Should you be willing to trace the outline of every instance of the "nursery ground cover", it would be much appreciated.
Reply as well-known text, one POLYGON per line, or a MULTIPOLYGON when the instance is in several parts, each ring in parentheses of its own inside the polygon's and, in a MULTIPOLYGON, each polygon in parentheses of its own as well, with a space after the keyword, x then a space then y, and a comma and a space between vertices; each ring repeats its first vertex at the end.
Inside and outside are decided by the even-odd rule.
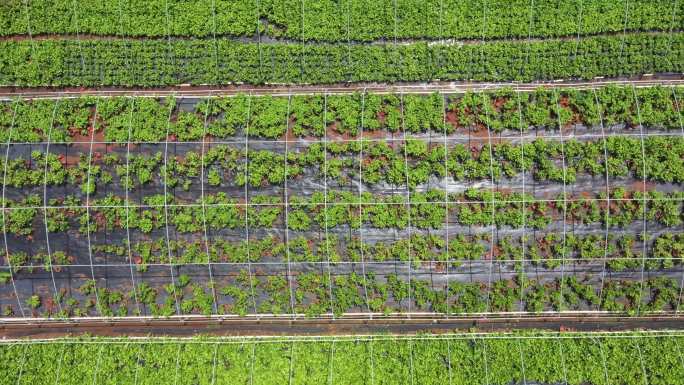
POLYGON ((543 89, 523 94, 511 89, 489 93, 409 95, 348 94, 279 97, 242 95, 226 98, 85 98, 50 100, 18 100, 0 105, 3 179, 3 264, 1 305, 4 316, 102 316, 198 314, 306 314, 433 312, 444 314, 602 310, 632 314, 680 310, 682 295, 684 140, 681 88, 608 87, 585 91, 543 89))
POLYGON ((675 384, 684 376, 684 368, 681 347, 684 337, 678 332, 644 333, 596 333, 458 334, 403 336, 378 335, 372 336, 303 338, 299 337, 247 338, 135 339, 59 339, 36 342, 26 341, 3 342, 0 346, 0 355, 5 363, 0 370, 6 384, 65 384, 91 382, 99 384, 147 383, 209 384, 229 382, 263 384, 382 384, 386 383, 457 384, 510 384, 515 383, 596 385, 611 384, 675 384))

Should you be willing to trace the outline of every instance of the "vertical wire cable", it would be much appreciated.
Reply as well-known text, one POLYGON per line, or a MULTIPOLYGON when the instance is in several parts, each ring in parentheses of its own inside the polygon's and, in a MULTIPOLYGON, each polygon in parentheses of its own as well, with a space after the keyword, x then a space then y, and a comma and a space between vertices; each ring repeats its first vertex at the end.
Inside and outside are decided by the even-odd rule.
POLYGON ((335 344, 335 340, 333 337, 330 350, 330 354, 329 361, 330 361, 329 368, 328 381, 328 385, 333 385, 333 366, 334 360, 335 344))
POLYGON ((324 139, 323 146, 324 144, 324 162, 323 166, 324 172, 324 226, 325 232, 326 252, 327 262, 328 284, 330 307, 333 320, 335 319, 335 311, 332 284, 330 260, 330 242, 328 228, 328 169, 327 154, 328 150, 327 121, 327 91, 324 95, 324 115, 323 119, 324 139))
POLYGON ((27 31, 29 38, 31 46, 31 53, 35 55, 35 47, 31 25, 30 10, 30 8, 28 4, 29 0, 23 0, 24 8, 26 15, 27 31))
POLYGON ((408 142, 405 125, 405 111, 403 99, 403 92, 400 96, 401 124, 403 133, 404 151, 404 162, 406 182, 406 191, 408 222, 408 314, 408 318, 411 319, 412 301, 412 267, 413 259, 412 261, 411 228, 411 202, 409 170, 407 146, 408 148, 408 142))
POLYGON ((202 218, 204 235, 205 251, 207 259, 207 265, 209 277, 209 283, 212 294, 214 314, 218 314, 218 305, 215 287, 216 283, 213 278, 211 257, 209 249, 209 239, 208 235, 206 202, 204 178, 205 174, 205 156, 206 146, 207 128, 209 111, 212 100, 212 96, 210 92, 209 98, 206 99, 207 103, 204 120, 201 150, 201 159, 200 182, 201 192, 202 218))
POLYGON ((601 280, 601 285, 599 291, 599 301, 597 311, 601 310, 604 286, 605 286, 605 272, 608 255, 609 232, 611 203, 610 200, 609 163, 607 144, 607 140, 605 134, 605 128, 603 120, 603 115, 601 111, 602 107, 599 103, 599 99, 595 88, 592 89, 599 116, 599 120, 603 144, 604 156, 605 179, 606 185, 606 206, 604 218, 605 226, 604 249, 604 254, 602 263, 601 280))
POLYGON ((485 125, 487 129, 488 148, 489 150, 490 181, 491 185, 490 190, 491 198, 490 202, 491 208, 491 227, 488 271, 487 292, 486 303, 487 307, 486 312, 492 312, 491 304, 492 282, 492 274, 494 258, 495 238, 495 231, 497 227, 496 220, 496 212, 495 193, 496 187, 494 175, 493 158, 494 158, 490 127, 489 114, 486 104, 491 102, 489 98, 484 92, 481 92, 483 107, 485 111, 485 116, 486 120, 485 125))
MULTIPOLYGON (((448 156, 447 131, 446 114, 447 103, 446 102, 447 96, 445 93, 442 97, 442 119, 444 135, 444 181, 445 215, 445 235, 446 257, 445 267, 446 271, 445 280, 446 278, 445 297, 447 317, 448 319, 451 314, 451 306, 449 300, 450 294, 449 269, 451 262, 450 253, 449 224, 449 179, 448 156)), ((449 370, 451 371, 451 365, 449 361, 449 370)), ((450 382, 451 380, 451 373, 450 374, 450 382)))
POLYGON ((516 340, 518 347, 520 357, 521 371, 524 385, 528 385, 527 382, 525 370, 525 366, 524 357, 521 344, 519 338, 516 338, 516 340))
POLYGON ((137 292, 137 285, 134 278, 131 240, 130 229, 130 201, 129 192, 132 188, 132 181, 130 175, 130 153, 132 137, 133 117, 133 112, 135 108, 136 97, 135 96, 131 98, 131 104, 129 108, 128 131, 128 136, 126 144, 126 166, 125 187, 126 217, 125 222, 127 241, 127 248, 131 280, 133 288, 133 294, 138 314, 142 314, 142 312, 137 292))
POLYGON ((598 345, 602 360, 604 372, 605 382, 606 380, 606 385, 610 384, 609 383, 607 367, 605 356, 603 349, 603 347, 600 341, 601 340, 596 339, 592 337, 593 342, 598 345))
POLYGON ((559 293, 559 309, 558 314, 562 313, 565 303, 563 295, 563 291, 565 284, 565 270, 566 258, 567 236, 567 171, 565 147, 562 123, 560 117, 560 100, 557 90, 554 89, 554 94, 556 103, 558 125, 562 156, 563 182, 562 192, 563 196, 563 234, 561 260, 561 277, 559 293))
MULTIPOLYGON (((89 262, 91 277, 94 284, 94 290, 96 301, 96 307, 101 316, 105 316, 102 311, 101 303, 99 297, 96 278, 94 272, 91 237, 90 204, 90 199, 91 189, 94 190, 96 182, 92 181, 92 177, 91 173, 92 169, 94 138, 95 132, 97 128, 98 108, 100 99, 97 99, 93 118, 91 126, 91 132, 89 149, 87 175, 86 188, 86 215, 87 225, 86 230, 88 250, 89 262)), ((95 224, 95 228, 97 228, 97 224, 95 224)))
POLYGON ((164 181, 163 185, 164 197, 164 211, 165 221, 166 239, 167 255, 169 262, 170 275, 172 288, 172 293, 175 303, 177 316, 181 314, 181 312, 178 298, 174 272, 174 265, 171 250, 169 225, 168 204, 169 199, 168 190, 168 148, 170 132, 171 119, 175 105, 175 97, 172 97, 172 101, 166 101, 170 104, 164 141, 164 170, 163 177, 164 181))
POLYGON ((250 241, 249 224, 249 194, 248 190, 249 180, 249 130, 251 118, 251 108, 252 94, 250 93, 247 100, 247 113, 245 125, 244 140, 244 150, 245 154, 244 165, 244 177, 245 183, 244 188, 245 210, 245 232, 247 264, 248 269, 250 290, 254 313, 256 315, 258 313, 254 288, 254 279, 252 270, 250 241))
POLYGON ((637 308, 637 314, 641 314, 641 309, 643 301, 644 280, 645 272, 644 274, 647 249, 646 243, 648 238, 647 231, 647 195, 648 195, 646 183, 647 174, 646 157, 644 138, 643 127, 638 99, 635 86, 632 84, 632 91, 637 111, 639 126, 640 139, 642 158, 642 174, 643 178, 642 183, 643 192, 642 197, 643 220, 642 221, 643 225, 641 239, 642 237, 642 249, 639 296, 637 308))
MULTIPOLYGON (((672 87, 672 91, 674 102, 675 108, 677 113, 682 139, 684 139, 684 123, 682 119, 682 114, 679 102, 676 91, 676 87, 672 87)), ((682 277, 680 281, 680 289, 676 307, 675 310, 675 314, 678 314, 684 292, 684 269, 682 272, 682 277)))
POLYGON ((84 76, 85 74, 85 62, 80 35, 77 9, 76 4, 77 6, 76 0, 72 0, 72 10, 75 27, 77 39, 77 43, 80 55, 81 63, 81 69, 84 76))
POLYGON ((44 216, 43 217, 45 230, 46 244, 46 248, 48 256, 48 264, 54 291, 54 299, 57 303, 60 313, 62 313, 62 308, 61 301, 57 287, 55 277, 52 260, 52 256, 50 244, 50 240, 48 224, 47 205, 48 207, 47 192, 48 169, 49 161, 51 136, 54 124, 58 105, 60 104, 62 99, 59 99, 54 105, 51 121, 48 132, 45 154, 43 188, 43 203, 45 207, 43 209, 44 216))
POLYGON ((366 267, 364 252, 363 231, 364 222, 363 207, 362 203, 363 199, 362 195, 363 181, 363 172, 362 167, 364 159, 363 156, 363 146, 364 142, 363 135, 364 126, 365 104, 366 89, 364 88, 361 98, 361 125, 359 134, 357 140, 360 146, 359 151, 359 164, 358 199, 359 221, 359 249, 361 260, 361 265, 363 277, 363 287, 366 304, 370 319, 373 319, 373 313, 371 312, 370 303, 368 295, 366 267))
POLYGON ((521 315, 524 310, 524 301, 525 285, 527 282, 526 259, 525 257, 526 253, 527 234, 526 223, 527 210, 526 205, 526 178, 525 155, 524 149, 525 147, 525 140, 523 136, 523 131, 527 129, 523 124, 523 118, 520 93, 519 89, 516 87, 520 137, 521 159, 522 183, 522 204, 521 208, 522 218, 522 227, 523 231, 521 240, 522 254, 521 268, 522 274, 520 293, 520 309, 521 315))
POLYGON ((559 356, 562 368, 564 380, 564 384, 568 384, 568 378, 563 347, 563 343, 561 339, 556 336, 556 340, 558 344, 559 352, 559 356))
POLYGON ((7 234, 7 206, 6 195, 7 179, 9 156, 10 148, 12 141, 12 136, 16 121, 17 108, 20 102, 16 99, 14 106, 10 128, 6 145, 6 150, 4 162, 3 180, 2 187, 2 220, 4 243, 5 253, 9 269, 10 279, 17 302, 18 307, 23 319, 26 315, 19 296, 14 275, 14 269, 17 268, 12 266, 12 259, 9 250, 7 234))
POLYGON ((297 318, 295 311, 295 303, 293 290, 291 266, 289 236, 289 209, 288 186, 287 181, 289 177, 288 148, 289 123, 291 110, 291 103, 292 95, 288 93, 288 100, 287 113, 285 121, 285 146, 284 165, 285 169, 284 186, 284 192, 285 224, 285 240, 287 264, 287 275, 288 287, 290 298, 291 311, 293 320, 297 318))

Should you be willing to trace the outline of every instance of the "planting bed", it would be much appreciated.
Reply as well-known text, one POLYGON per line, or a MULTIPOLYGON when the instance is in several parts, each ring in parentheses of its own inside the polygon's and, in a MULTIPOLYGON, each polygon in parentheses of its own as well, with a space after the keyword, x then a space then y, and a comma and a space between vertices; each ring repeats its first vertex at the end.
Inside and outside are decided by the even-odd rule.
POLYGON ((155 384, 160 383, 195 384, 237 383, 244 384, 412 384, 586 384, 665 385, 676 384, 684 375, 682 348, 684 337, 680 332, 633 333, 612 333, 447 334, 443 335, 328 337, 305 338, 299 337, 248 338, 134 339, 64 339, 41 341, 14 341, 0 343, 0 356, 5 363, 0 370, 4 383, 27 384, 79 384, 92 382, 99 384, 155 384))
POLYGON ((593 90, 540 90, 528 94, 505 89, 494 93, 409 95, 352 94, 279 97, 242 95, 226 98, 85 98, 10 102, 0 106, 3 179, 3 267, 0 277, 0 307, 6 317, 59 317, 199 314, 210 315, 325 315, 432 312, 445 315, 508 312, 552 312, 600 310, 631 314, 679 310, 682 294, 684 143, 683 88, 606 87, 593 90))

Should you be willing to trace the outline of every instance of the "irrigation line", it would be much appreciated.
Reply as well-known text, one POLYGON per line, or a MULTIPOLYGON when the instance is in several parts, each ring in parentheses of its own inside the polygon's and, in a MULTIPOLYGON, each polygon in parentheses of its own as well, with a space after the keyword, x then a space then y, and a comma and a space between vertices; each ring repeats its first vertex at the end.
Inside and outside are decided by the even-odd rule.
POLYGON ((93 378, 92 385, 97 385, 97 373, 99 369, 102 357, 102 353, 106 345, 104 344, 103 343, 98 351, 96 363, 93 373, 93 378))
POLYGON ((606 361, 604 352, 603 347, 600 341, 600 340, 597 339, 593 337, 591 339, 594 343, 598 345, 602 360, 606 385, 610 384, 609 383, 609 378, 608 374, 606 361))
MULTIPOLYGON (((611 204, 610 199, 610 189, 608 160, 607 141, 604 135, 603 141, 604 161, 606 192, 606 206, 604 219, 605 225, 604 251, 602 272, 601 273, 601 284, 599 292, 599 301, 597 310, 600 310, 603 302, 603 294, 605 279, 606 262, 608 258, 609 229, 611 204)), ((599 116, 599 121, 602 134, 605 134, 605 128, 603 120, 602 107, 599 103, 599 100, 595 90, 593 90, 595 102, 599 116)))
POLYGON ((63 345, 61 350, 60 351, 56 376, 54 385, 58 385, 61 383, 59 382, 61 375, 62 367, 62 363, 66 352, 64 351, 67 349, 68 345, 63 345))
POLYGON ((96 104, 92 123, 90 128, 91 132, 91 142, 89 148, 86 188, 86 236, 88 248, 88 254, 90 266, 90 270, 93 283, 93 290, 95 294, 97 311, 102 315, 102 307, 99 298, 97 282, 94 272, 93 261, 93 257, 91 237, 90 204, 91 185, 94 191, 95 183, 92 179, 92 173, 93 145, 92 143, 97 127, 98 108, 100 104, 96 104))
MULTIPOLYGON (((43 210, 44 216, 44 222, 46 242, 46 249, 48 256, 48 266, 50 271, 54 292, 54 299, 58 306, 60 314, 62 313, 62 308, 60 292, 58 291, 55 279, 54 271, 52 265, 52 255, 51 251, 48 224, 47 210, 43 210)), ((54 107, 49 128, 48 129, 48 143, 46 147, 45 154, 43 193, 43 201, 45 206, 48 206, 47 195, 48 163, 50 152, 50 139, 52 134, 52 130, 54 125, 57 108, 60 102, 56 102, 54 107)))
POLYGON ((335 345, 335 341, 334 337, 331 344, 329 361, 330 361, 329 365, 328 384, 329 385, 333 385, 333 367, 334 357, 335 345))
POLYGON ((216 6, 215 4, 216 0, 211 0, 212 20, 212 31, 214 47, 215 71, 215 83, 219 84, 219 64, 218 45, 216 37, 216 6))
POLYGON ((619 55, 618 62, 622 62, 623 58, 624 49, 626 32, 628 20, 629 20, 629 0, 625 0, 625 10, 624 14, 623 31, 620 42, 620 51, 619 55))
POLYGON ((557 337, 556 335, 556 340, 558 344, 559 350, 559 356, 563 372, 564 382, 565 384, 569 384, 568 380, 566 364, 565 365, 565 360, 564 353, 562 345, 561 340, 558 335, 557 337))
POLYGON ((328 189, 328 182, 327 177, 328 173, 327 152, 327 93, 324 99, 324 113, 323 126, 325 138, 324 145, 324 163, 323 167, 324 171, 324 224, 326 248, 329 293, 330 301, 330 310, 334 316, 335 313, 334 300, 333 295, 330 262, 330 241, 328 229, 328 209, 327 205, 328 189))
POLYGON ((24 8, 26 15, 27 31, 31 45, 31 53, 34 54, 35 52, 35 46, 33 38, 33 32, 32 34, 31 24, 30 11, 28 3, 29 0, 23 0, 24 8))
MULTIPOLYGON (((255 32, 257 36, 257 46, 259 61, 259 79, 262 80, 263 78, 263 62, 261 42, 261 11, 260 0, 255 0, 256 4, 255 11, 256 9, 256 30, 255 32)), ((250 92, 250 98, 251 96, 251 90, 250 92)))
POLYGON ((175 102, 175 97, 172 102, 168 102, 171 106, 169 109, 169 113, 165 135, 163 172, 164 208, 165 223, 167 254, 169 260, 170 274, 172 289, 172 294, 175 301, 176 313, 181 315, 177 292, 177 286, 175 280, 173 260, 171 252, 169 223, 168 206, 169 197, 168 192, 168 139, 170 132, 170 123, 175 102))
MULTIPOLYGON (((495 183, 493 161, 493 156, 491 134, 489 116, 488 111, 485 106, 485 123, 487 130, 487 134, 490 162, 491 190, 491 226, 489 258, 487 287, 491 287, 492 275, 494 256, 494 247, 495 231, 497 228, 496 221, 495 191, 498 187, 495 183)), ((490 293, 488 290, 486 301, 487 311, 491 311, 491 298, 490 293)), ((481 93, 485 104, 489 102, 489 100, 484 93, 481 93)))
POLYGON ((676 13, 678 9, 679 4, 679 0, 674 0, 673 3, 672 20, 670 28, 666 54, 663 56, 667 58, 671 51, 672 47, 672 41, 674 37, 673 33, 675 24, 676 17, 676 13))
MULTIPOLYGON (((133 287, 133 294, 136 305, 137 312, 142 315, 142 311, 138 297, 137 290, 137 285, 135 281, 133 265, 134 267, 132 252, 130 228, 130 207, 126 207, 126 216, 125 225, 126 229, 128 260, 129 258, 131 282, 133 287)), ((133 111, 135 108, 135 99, 131 99, 132 101, 130 106, 128 123, 128 137, 129 141, 126 147, 126 172, 125 181, 126 179, 124 194, 125 192, 125 201, 129 203, 129 192, 131 188, 130 165, 130 153, 131 145, 130 140, 132 136, 133 118, 133 111)))
MULTIPOLYGON (((284 168, 285 172, 284 185, 284 203, 285 221, 284 219, 285 226, 284 230, 286 250, 287 268, 287 272, 288 288, 290 296, 290 302, 292 315, 293 319, 296 319, 294 293, 292 284, 291 261, 290 254, 289 231, 289 209, 288 186, 287 182, 289 171, 289 166, 287 161, 288 155, 288 143, 285 141, 285 147, 284 168)), ((285 121, 285 137, 289 136, 289 125, 291 106, 291 95, 288 99, 287 113, 285 121)))
MULTIPOLYGON (((363 139, 357 139, 360 146, 359 153, 358 199, 359 221, 359 242, 361 246, 359 248, 363 278, 363 287, 366 304, 369 313, 371 313, 367 284, 366 265, 364 254, 363 229, 364 225, 363 216, 362 199, 363 177, 363 172, 362 168, 363 160, 363 146, 364 142, 363 139)), ((364 136, 363 135, 365 108, 365 97, 366 94, 365 89, 361 96, 361 118, 360 137, 364 136)))
POLYGON ((536 335, 523 335, 512 332, 498 332, 494 334, 487 332, 481 332, 450 334, 423 334, 411 335, 397 334, 393 335, 377 334, 328 336, 296 337, 270 336, 226 336, 199 339, 195 336, 189 337, 113 337, 86 339, 72 337, 68 338, 38 339, 8 339, 0 340, 0 346, 41 345, 51 345, 55 344, 70 345, 123 345, 138 344, 142 346, 147 345, 212 345, 216 344, 227 345, 243 344, 248 341, 254 344, 280 344, 296 342, 301 343, 326 343, 333 338, 338 342, 346 343, 359 342, 388 341, 392 342, 413 340, 414 341, 471 341, 476 345, 476 338, 482 341, 491 340, 554 340, 558 342, 565 340, 600 338, 607 340, 626 340, 668 338, 684 338, 681 330, 668 330, 664 331, 648 330, 643 330, 638 332, 621 331, 577 332, 542 332, 536 335))
POLYGON ((215 383, 216 377, 216 373, 217 357, 219 344, 217 343, 216 342, 215 347, 213 354, 212 376, 211 379, 211 385, 214 385, 215 383))
POLYGON ((138 348, 136 359, 136 363, 134 377, 134 384, 132 385, 138 385, 138 373, 139 373, 142 351, 144 350, 145 344, 141 344, 138 348))
MULTIPOLYGON (((534 1, 535 0, 530 0, 529 12, 528 27, 528 34, 526 47, 525 68, 528 66, 531 47, 531 37, 533 25, 534 1)), ((523 72, 523 68, 521 68, 521 75, 523 75, 522 72, 523 72)))
POLYGON ((5 254, 9 270, 10 278, 15 296, 17 300, 17 304, 22 317, 26 317, 18 292, 14 276, 14 269, 17 267, 13 267, 8 245, 7 228, 6 192, 7 184, 7 178, 10 144, 15 125, 18 104, 17 102, 14 106, 11 124, 9 130, 4 163, 2 190, 2 222, 4 242, 5 254))
MULTIPOLYGON (((485 382, 487 385, 491 385, 488 366, 487 348, 486 344, 487 344, 482 336, 479 337, 483 348, 483 356, 485 372, 485 382)), ((474 339, 475 337, 473 336, 473 342, 475 346, 477 345, 476 341, 474 339)))
POLYGON ((636 339, 631 341, 634 343, 638 353, 640 364, 642 371, 644 381, 644 385, 649 385, 647 373, 644 364, 643 357, 639 343, 640 342, 636 339))
POLYGON ((408 339, 409 351, 409 361, 410 385, 414 385, 414 375, 413 354, 413 340, 408 339))
MULTIPOLYGON (((16 206, 4 207, 5 211, 26 210, 30 209, 39 210, 55 210, 64 209, 68 210, 79 209, 124 209, 128 207, 138 209, 160 209, 166 205, 148 204, 114 205, 110 204, 89 204, 87 205, 52 205, 48 206, 38 205, 16 206)), ((447 201, 437 200, 427 202, 411 203, 412 206, 453 204, 460 205, 490 205, 492 201, 474 200, 462 200, 456 199, 447 201)), ((220 203, 206 204, 206 207, 234 207, 238 208, 259 207, 286 207, 285 202, 271 203, 236 203, 220 203)), ((407 202, 328 202, 328 206, 339 206, 346 207, 362 205, 367 206, 407 206, 407 202)), ((506 204, 539 203, 550 203, 554 204, 565 201, 562 199, 532 199, 494 199, 494 203, 506 204)), ((626 198, 618 198, 612 197, 610 202, 631 202, 644 200, 648 202, 683 202, 684 198, 654 198, 646 197, 642 199, 626 198)), ((165 206, 173 208, 194 208, 201 209, 203 203, 170 203, 165 206)), ((594 202, 606 202, 608 198, 568 198, 567 202, 577 202, 581 203, 594 202)), ((291 202, 286 206, 295 207, 311 207, 315 203, 301 202, 291 202)))
MULTIPOLYGON (((577 263, 584 266, 591 267, 597 262, 603 262, 603 258, 594 259, 590 260, 579 257, 573 258, 565 257, 567 258, 546 258, 542 260, 528 259, 497 259, 497 263, 508 263, 513 264, 521 262, 568 262, 577 263)), ((131 264, 127 263, 104 263, 100 264, 94 263, 92 267, 126 267, 130 266, 139 267, 197 266, 206 266, 207 262, 173 263, 166 263, 160 262, 158 263, 131 264)), ((391 260, 375 261, 367 261, 366 264, 375 265, 405 265, 406 261, 395 259, 391 260)), ((252 265, 271 266, 276 266, 280 265, 287 266, 287 261, 266 261, 262 262, 252 262, 252 265)), ((291 261, 290 265, 327 265, 328 261, 291 261)), ((53 264, 53 268, 77 268, 90 267, 90 264, 53 264)), ((247 266, 248 262, 212 262, 211 264, 215 266, 247 266)), ((488 264, 487 258, 478 260, 453 260, 450 262, 466 262, 470 265, 484 262, 488 264)), ((13 265, 14 270, 23 269, 33 269, 45 266, 43 265, 13 265)), ((340 261, 331 263, 335 265, 355 265, 360 263, 357 261, 340 261)), ((426 264, 433 264, 444 263, 444 260, 426 259, 419 262, 426 264)), ((671 258, 665 257, 649 257, 648 260, 658 261, 671 260, 671 258)), ((613 257, 604 259, 608 261, 624 260, 624 257, 613 257)), ((459 274, 468 275, 472 273, 468 272, 463 272, 453 271, 449 274, 459 274)), ((632 270, 626 269, 619 272, 635 272, 632 270)), ((0 266, 0 269, 9 269, 9 266, 0 266)), ((548 268, 548 272, 553 272, 555 268, 548 268)), ((337 272, 331 274, 340 275, 337 272)), ((424 275, 429 273, 420 273, 424 275)))
POLYGON ((584 2, 583 0, 579 0, 579 14, 577 22, 577 33, 575 41, 575 47, 573 55, 573 63, 576 63, 578 50, 579 49, 580 37, 582 27, 583 11, 583 6, 584 2))
MULTIPOLYGON (((647 194, 646 175, 647 175, 645 145, 642 135, 641 140, 642 163, 643 185, 642 203, 643 209, 643 227, 641 236, 642 240, 641 277, 640 281, 639 304, 637 308, 637 314, 639 314, 641 310, 644 285, 644 274, 647 249, 646 243, 648 238, 647 231, 647 206, 645 198, 647 194)), ((643 126, 641 116, 639 103, 635 88, 632 88, 637 111, 640 133, 643 133, 643 126)))
MULTIPOLYGON (((567 201, 568 203, 567 194, 567 174, 566 159, 565 146, 563 138, 563 128, 560 116, 560 98, 559 94, 556 90, 554 93, 556 100, 558 127, 559 131, 562 156, 563 180, 563 187, 562 191, 563 197, 563 216, 562 220, 563 224, 563 236, 561 257, 564 261, 566 256, 567 236, 567 201)), ((563 291, 565 284, 565 263, 561 261, 561 268, 560 297, 559 307, 562 308, 565 306, 565 300, 563 296, 563 291)))
POLYGON ((353 71, 352 70, 351 49, 350 27, 350 23, 351 5, 352 0, 347 0, 346 5, 347 5, 346 20, 346 27, 347 49, 347 74, 348 74, 347 78, 348 82, 352 82, 352 75, 353 71))
POLYGON ((684 368, 684 357, 682 354, 677 337, 673 337, 672 339, 674 342, 675 347, 677 350, 679 358, 680 363, 683 368, 684 368))
POLYGON ((180 354, 183 344, 178 344, 177 350, 176 353, 175 372, 174 377, 174 385, 177 385, 180 369, 180 354))
MULTIPOLYGON (((374 364, 374 360, 373 355, 374 355, 373 351, 373 347, 374 339, 367 340, 367 342, 369 347, 370 355, 369 354, 370 360, 370 369, 371 381, 371 385, 375 385, 374 364)), ((358 338, 357 336, 357 340, 358 342, 358 338)))
POLYGON ((256 352, 256 345, 253 341, 251 345, 252 347, 251 351, 250 368, 250 385, 253 385, 254 381, 254 367, 256 352))
MULTIPOLYGON (((258 313, 255 294, 251 258, 250 254, 251 250, 250 248, 249 219, 249 210, 245 208, 245 229, 246 235, 245 239, 246 243, 246 253, 251 297, 253 305, 254 313, 258 313)), ((248 98, 247 111, 247 116, 245 126, 244 144, 245 148, 245 163, 249 163, 248 153, 249 143, 249 129, 251 117, 251 102, 252 98, 250 93, 248 98)), ((248 182, 249 178, 248 167, 244 167, 244 175, 245 181, 244 190, 245 202, 249 202, 248 182)))
POLYGON ((447 339, 447 355, 448 371, 449 381, 449 385, 453 385, 452 377, 452 372, 451 353, 451 341, 447 339))
MULTIPOLYGON (((446 282, 445 287, 445 297, 447 316, 448 318, 451 313, 451 306, 449 302, 450 293, 449 286, 449 269, 451 262, 450 256, 449 233, 449 194, 448 190, 449 184, 448 158, 447 135, 446 108, 446 95, 442 96, 443 109, 442 120, 444 131, 444 191, 446 204, 444 205, 445 209, 445 237, 446 259, 445 267, 446 273, 445 278, 446 282)), ((451 383, 451 365, 449 361, 450 379, 451 383)), ((440 30, 441 28, 441 14, 440 12, 440 30)), ((441 9, 441 0, 440 2, 440 11, 441 9)))
POLYGON ((72 0, 72 8, 73 16, 75 27, 78 47, 80 55, 82 71, 85 73, 85 61, 83 53, 82 44, 80 36, 80 32, 77 9, 77 4, 76 0, 72 0))
MULTIPOLYGON (((212 292, 213 308, 214 313, 218 315, 218 307, 217 298, 211 265, 212 263, 209 248, 209 241, 207 223, 206 217, 207 217, 204 182, 205 170, 205 143, 203 143, 201 150, 201 164, 200 181, 202 205, 202 217, 205 246, 205 251, 207 259, 207 264, 209 276, 209 285, 212 292)), ((203 138, 206 137, 207 128, 209 111, 212 100, 207 98, 206 112, 205 113, 203 131, 203 138)))
POLYGON ((408 236, 407 240, 408 246, 408 313, 411 314, 412 296, 412 286, 411 282, 412 274, 412 266, 413 262, 412 258, 411 229, 411 202, 409 173, 408 154, 407 150, 409 141, 406 134, 405 123, 405 115, 403 98, 403 94, 400 95, 401 123, 404 141, 403 143, 404 149, 404 162, 406 181, 406 196, 408 208, 407 211, 408 236))
POLYGON ((524 385, 528 385, 527 383, 525 371, 525 366, 524 357, 520 340, 516 340, 520 357, 521 371, 524 385))
POLYGON ((21 381, 22 375, 23 377, 24 368, 26 361, 27 352, 29 345, 30 344, 26 344, 23 351, 21 364, 19 369, 19 373, 17 378, 16 385, 19 385, 21 381))
POLYGON ((289 385, 292 385, 293 379, 293 373, 294 367, 293 367, 295 351, 294 349, 295 343, 293 340, 290 344, 290 353, 289 380, 289 385))
MULTIPOLYGON (((255 144, 282 144, 286 143, 303 145, 320 144, 323 142, 323 138, 310 139, 311 138, 299 138, 295 139, 251 139, 250 141, 255 144)), ((386 143, 399 142, 403 141, 403 137, 363 137, 360 135, 356 138, 336 138, 335 143, 352 143, 363 140, 369 143, 386 143)), ((560 139, 560 135, 534 133, 522 135, 522 138, 528 141, 541 140, 551 140, 560 139)), ((600 139, 604 137, 599 133, 595 134, 589 133, 583 133, 579 135, 565 135, 563 139, 575 139, 579 140, 600 139)), ((637 138, 641 136, 639 133, 623 132, 613 132, 607 134, 608 137, 616 137, 637 138)), ((68 146, 77 145, 87 145, 91 141, 51 141, 51 145, 64 145, 68 146)), ((244 141, 236 139, 234 140, 212 140, 211 143, 215 145, 241 145, 244 141)), ((669 132, 645 132, 643 137, 672 137, 679 135, 669 132)), ((185 141, 177 140, 171 143, 182 145, 194 145, 201 146, 203 140, 189 140, 185 141)), ((134 145, 162 145, 165 141, 141 141, 138 140, 129 142, 134 145)), ((128 143, 121 141, 99 141, 92 141, 96 145, 117 145, 122 146, 128 143)), ((46 145, 47 141, 11 142, 10 145, 46 145)), ((520 134, 514 132, 510 134, 499 133, 501 139, 512 140, 521 138, 520 134)), ((448 137, 447 140, 456 144, 469 140, 467 137, 448 137)), ((416 139, 422 140, 425 137, 417 136, 416 139)), ((250 97, 258 97, 258 95, 253 95, 250 97)), ((68 99, 66 98, 61 98, 54 100, 68 99)), ((436 134, 443 134, 439 132, 433 132, 436 134)), ((444 97, 449 94, 443 93, 444 97)), ((419 133, 426 134, 430 132, 419 133)))

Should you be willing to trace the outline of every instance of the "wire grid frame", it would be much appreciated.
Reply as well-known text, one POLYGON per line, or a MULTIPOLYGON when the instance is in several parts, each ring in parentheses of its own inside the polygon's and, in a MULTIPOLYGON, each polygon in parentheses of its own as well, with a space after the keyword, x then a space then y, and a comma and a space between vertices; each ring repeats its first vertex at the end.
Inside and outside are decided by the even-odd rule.
MULTIPOLYGON (((446 259, 445 268, 446 272, 445 279, 446 283, 445 287, 445 291, 447 318, 451 316, 451 307, 449 301, 449 292, 450 294, 449 283, 450 248, 449 231, 449 192, 448 194, 449 180, 448 176, 449 174, 448 164, 449 154, 447 143, 447 129, 446 106, 447 97, 445 94, 442 98, 443 109, 442 121, 444 132, 444 189, 446 205, 445 203, 445 237, 446 259)), ((449 364, 450 384, 451 382, 451 370, 450 353, 449 355, 449 364)), ((440 18, 440 32, 442 27, 441 18, 440 18)), ((441 7, 442 3, 440 0, 440 15, 441 17, 441 7)))
POLYGON ((604 377, 607 385, 609 383, 608 376, 607 364, 606 362, 605 353, 602 345, 600 341, 600 340, 597 339, 593 337, 590 339, 599 347, 599 351, 601 356, 602 363, 604 375, 604 377))
POLYGON ((78 19, 77 4, 76 0, 72 0, 72 13, 74 21, 76 33, 77 41, 81 62, 82 71, 85 72, 85 60, 83 52, 81 39, 80 34, 79 20, 78 19))
MULTIPOLYGON (((92 161, 92 152, 91 150, 90 158, 92 161)), ((86 207, 92 207, 94 206, 89 205, 86 205, 86 207)), ((91 139, 94 137, 94 131, 92 136, 91 134, 91 139)), ((95 142, 91 140, 91 145, 91 147, 93 142, 95 142)), ((48 144, 49 146, 50 142, 48 139, 48 144)), ((92 162, 89 162, 89 166, 90 164, 92 162)), ((523 205, 524 203, 526 201, 523 201, 523 205)), ((448 205, 448 201, 447 199, 447 203, 448 205)), ((409 204, 410 206, 410 202, 409 200, 409 204)), ((169 144, 167 143, 166 143, 167 145, 169 144)), ((168 226, 168 221, 167 224, 168 226)), ((49 140, 49 137, 48 138, 49 140)), ((326 184, 327 186, 327 183, 326 184)), ((92 267, 92 264, 91 265, 92 267)))
POLYGON ((643 377, 644 383, 644 385, 649 385, 647 372, 646 371, 644 364, 643 356, 641 350, 638 339, 635 339, 631 342, 634 344, 637 351, 640 365, 643 377))

